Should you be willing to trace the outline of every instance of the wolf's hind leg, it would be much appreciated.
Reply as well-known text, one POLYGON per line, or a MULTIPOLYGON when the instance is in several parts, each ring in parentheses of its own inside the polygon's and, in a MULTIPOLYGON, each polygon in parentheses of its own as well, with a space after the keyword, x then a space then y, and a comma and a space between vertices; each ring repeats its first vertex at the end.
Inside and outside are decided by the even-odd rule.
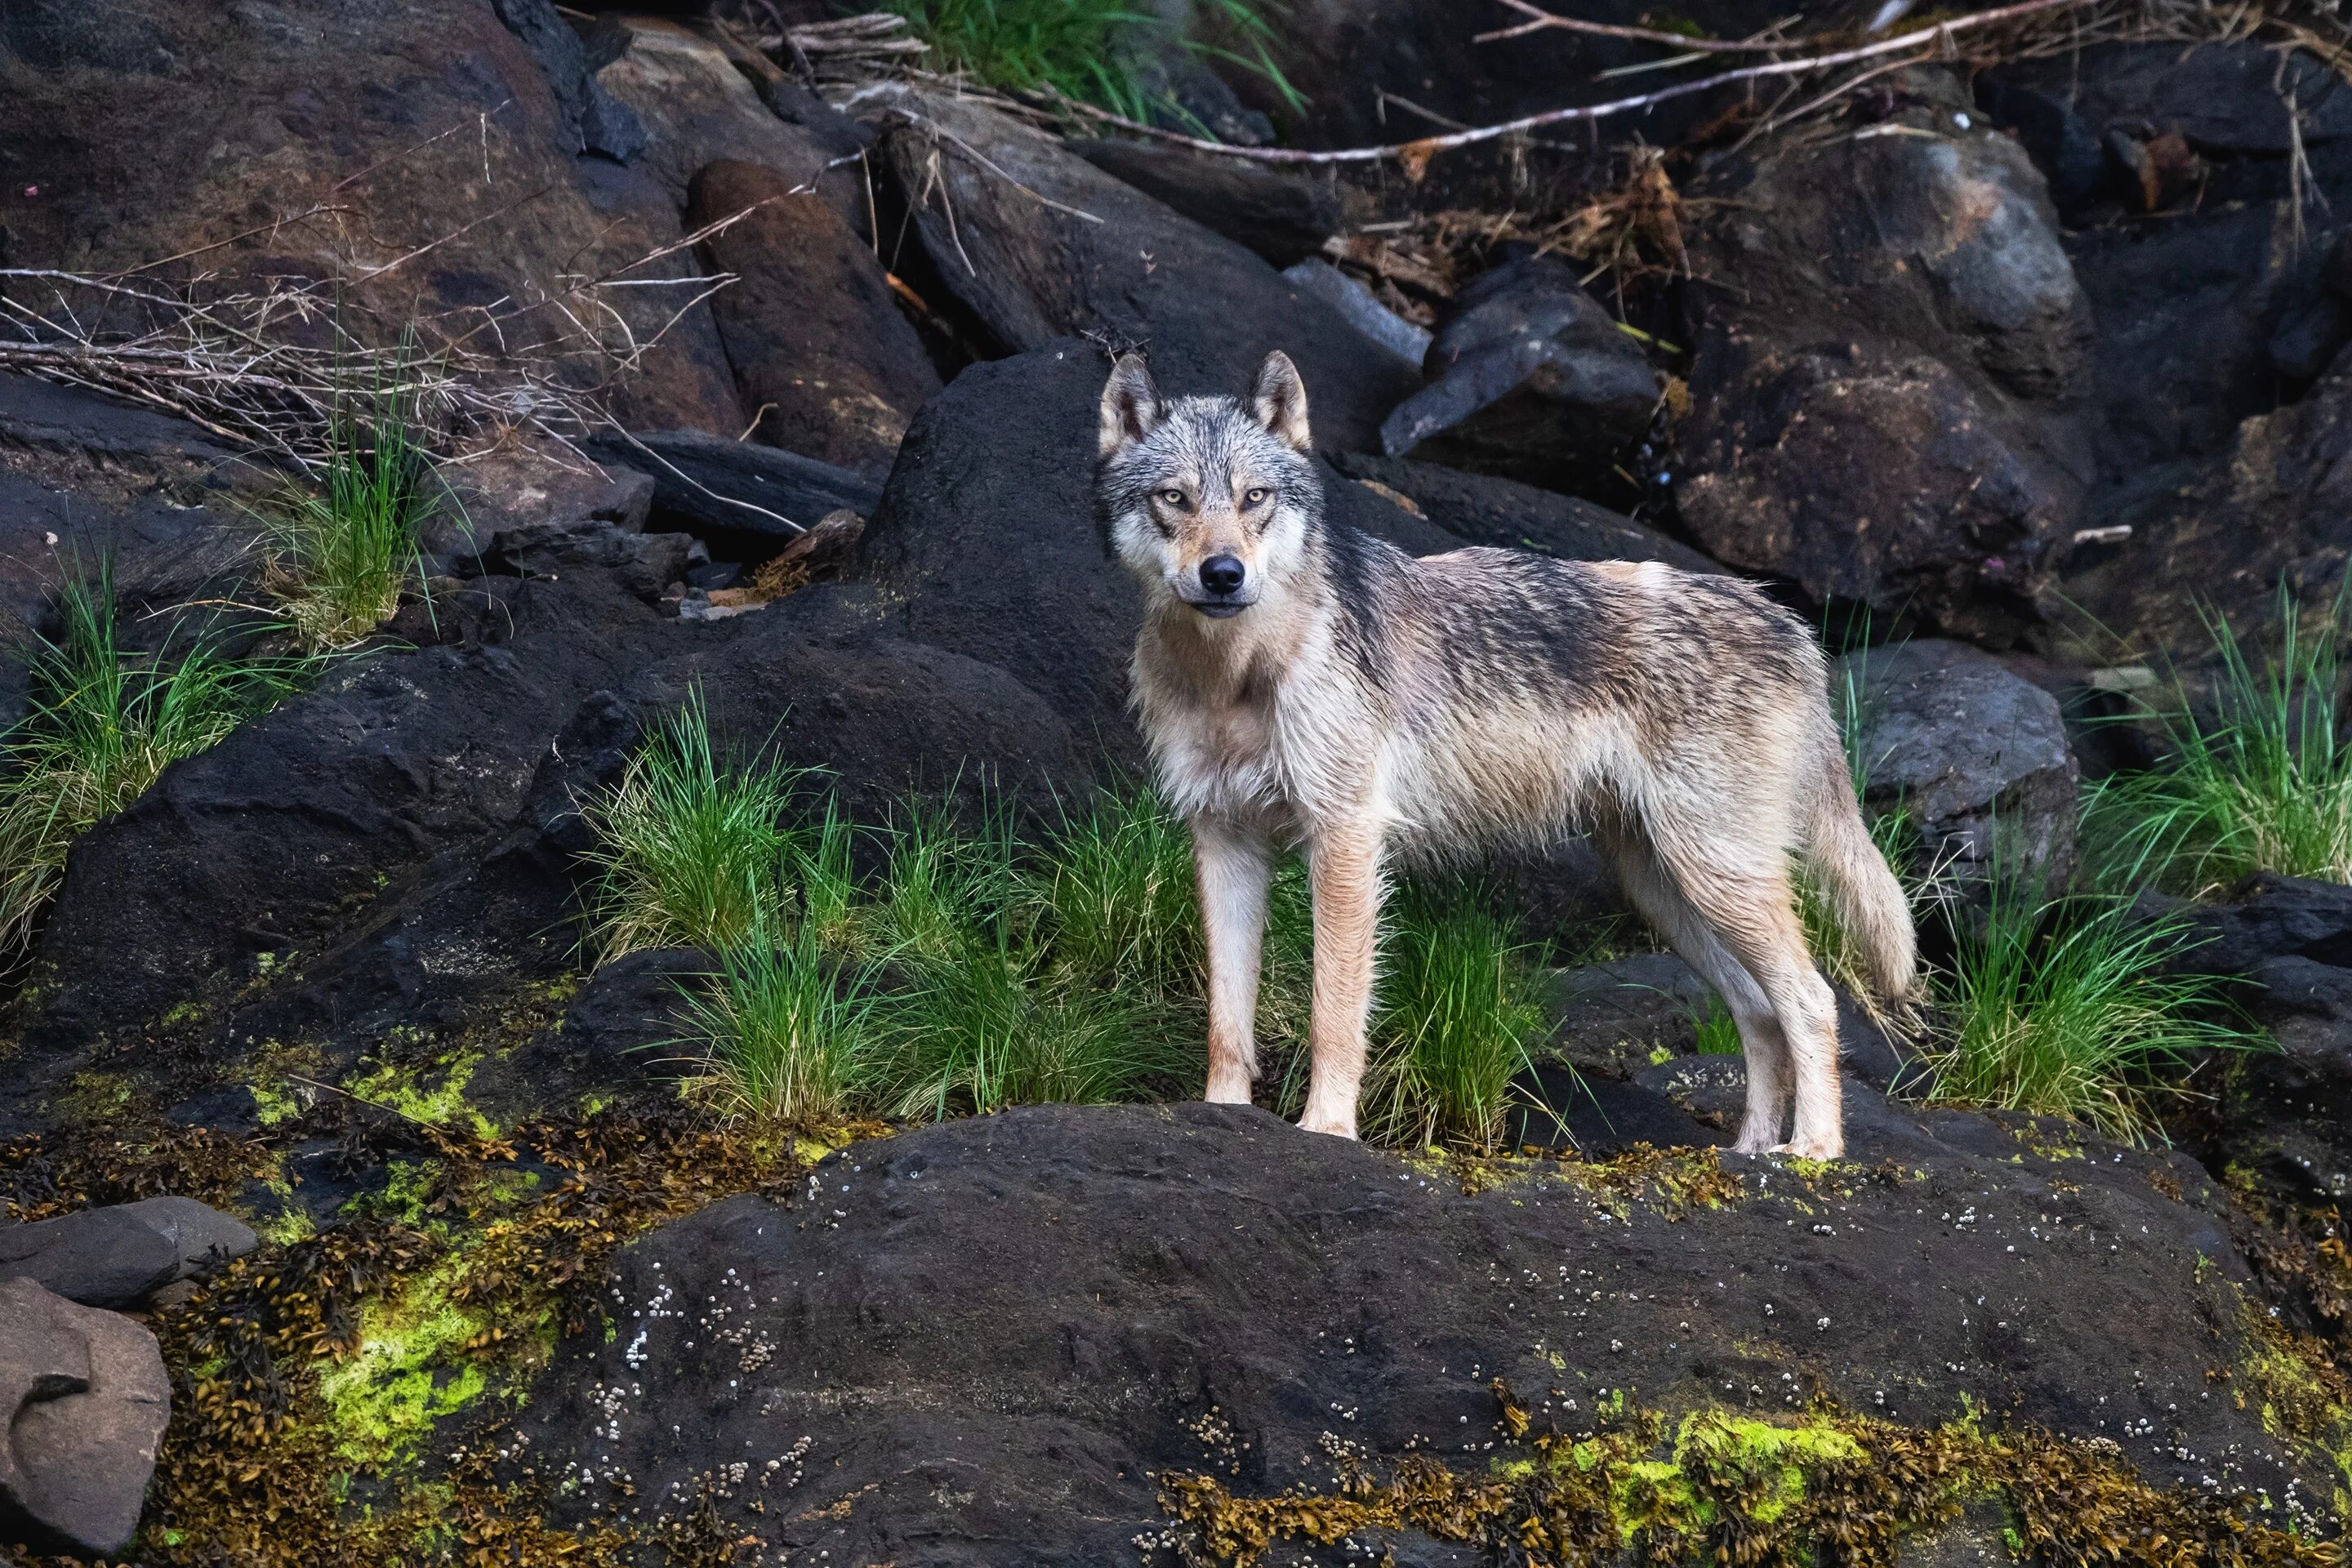
POLYGON ((1220 818, 1204 816, 1192 820, 1197 878, 1209 974, 1209 1059, 1205 1098, 1210 1102, 1248 1104, 1258 1069, 1254 1039, 1255 1016, 1260 983, 1263 936, 1272 868, 1271 846, 1261 832, 1220 818))
POLYGON ((1377 927, 1381 893, 1380 831, 1370 826, 1348 826, 1317 834, 1310 844, 1308 856, 1313 910, 1313 977, 1310 1037, 1312 1067, 1308 1096, 1298 1125, 1305 1130, 1354 1139, 1360 1089, 1365 1064, 1367 1026, 1373 987, 1377 927))
POLYGON ((1789 1053, 1787 1040, 1767 994, 1647 847, 1625 836, 1612 836, 1601 845, 1630 900, 1690 967, 1720 994, 1738 1029, 1746 1065, 1747 1103, 1734 1151, 1759 1154, 1779 1144, 1789 1101, 1789 1053))
POLYGON ((1788 1142, 1769 1147, 1802 1157, 1834 1160, 1843 1154, 1842 1093, 1838 1072, 1839 1049, 1834 994, 1813 963, 1803 939, 1786 871, 1759 876, 1673 868, 1683 891, 1732 954, 1761 987, 1780 1026, 1793 1088, 1793 1123, 1788 1142))

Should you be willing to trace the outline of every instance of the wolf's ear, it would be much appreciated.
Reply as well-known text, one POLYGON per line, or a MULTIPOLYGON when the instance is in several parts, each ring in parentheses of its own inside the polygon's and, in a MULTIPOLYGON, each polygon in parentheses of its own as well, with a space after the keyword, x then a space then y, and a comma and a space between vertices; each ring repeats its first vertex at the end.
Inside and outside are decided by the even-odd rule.
POLYGON ((1105 458, 1147 437, 1161 417, 1160 395, 1141 354, 1129 353, 1117 357, 1100 402, 1098 451, 1105 458))
POLYGON ((1251 395, 1254 410, 1260 422, 1269 432, 1300 452, 1308 451, 1310 443, 1307 395, 1298 372, 1286 354, 1278 350, 1269 353, 1257 373, 1251 395))

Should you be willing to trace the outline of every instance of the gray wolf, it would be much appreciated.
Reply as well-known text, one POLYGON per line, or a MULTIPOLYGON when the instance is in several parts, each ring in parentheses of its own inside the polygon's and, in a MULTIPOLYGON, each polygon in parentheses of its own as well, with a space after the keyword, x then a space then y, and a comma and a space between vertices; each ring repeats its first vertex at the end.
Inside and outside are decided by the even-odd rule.
POLYGON ((1147 605, 1131 667, 1132 699, 1165 795, 1192 826, 1210 974, 1208 1100, 1247 1102, 1257 1068, 1253 1029, 1272 857, 1285 844, 1304 847, 1313 900, 1311 1076, 1302 1128, 1354 1137, 1386 867, 1588 833, 1640 911, 1725 1000, 1744 1043, 1748 1094, 1735 1149, 1833 1159, 1843 1149, 1834 996, 1808 953, 1792 895, 1792 857, 1804 857, 1890 999, 1910 989, 1916 944, 1905 896, 1862 822, 1829 704, 1824 660, 1804 626, 1745 583, 1646 563, 1562 562, 1514 551, 1473 547, 1420 560, 1328 520, 1301 378, 1286 354, 1270 354, 1246 396, 1163 397, 1139 355, 1117 360, 1101 397, 1097 500, 1108 547, 1140 579, 1147 605))

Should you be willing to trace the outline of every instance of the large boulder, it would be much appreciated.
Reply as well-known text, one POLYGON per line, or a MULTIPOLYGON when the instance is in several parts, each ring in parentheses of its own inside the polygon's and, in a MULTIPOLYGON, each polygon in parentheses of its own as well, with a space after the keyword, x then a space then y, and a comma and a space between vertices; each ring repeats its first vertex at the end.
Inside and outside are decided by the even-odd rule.
POLYGON ((1953 642, 1924 639, 1847 654, 1837 678, 1858 709, 1853 719, 1866 812, 1907 811, 1913 826, 1912 849, 1922 866, 1940 868, 1960 882, 1980 882, 1997 874, 2054 895, 2066 889, 2074 863, 2079 770, 2056 699, 1977 648, 1953 642))
POLYGON ((2212 666, 2219 655, 2208 618, 2218 613, 2242 637, 2272 623, 2283 583, 2310 615, 2327 616, 2338 602, 2347 554, 2352 554, 2352 467, 2342 457, 2352 441, 2352 363, 2340 362, 2299 401, 2243 419, 2208 462, 2168 465, 2118 496, 2111 519, 2129 531, 2123 540, 2083 554, 2064 579, 2065 593, 2082 614, 2050 636, 2053 647, 2089 664, 2170 655, 2183 666, 2212 666))
POLYGON ((855 126, 816 103, 794 102, 793 119, 775 112, 722 45, 678 22, 636 15, 608 23, 605 47, 612 57, 596 69, 596 83, 637 116, 650 134, 637 165, 657 181, 675 210, 689 205, 693 180, 701 170, 720 160, 756 164, 781 178, 786 188, 805 189, 833 208, 845 225, 863 235, 867 227, 867 192, 853 157, 842 162, 843 138, 856 145, 855 126))
MULTIPOLYGON (((677 199, 644 166, 584 151, 576 79, 557 89, 534 46, 479 0, 407 0, 329 11, 276 5, 215 9, 141 0, 106 10, 37 0, 11 9, 0 68, 0 210, 11 264, 106 275, 138 268, 155 285, 205 278, 212 293, 243 280, 340 280, 330 300, 346 329, 394 345, 410 331, 427 353, 457 338, 486 353, 501 340, 485 322, 500 317, 507 343, 547 342, 626 356, 634 368, 616 387, 622 412, 640 421, 738 432, 742 422, 688 254, 677 254, 677 199)), ((119 302, 76 295, 68 301, 85 321, 120 318, 119 302)), ((593 354, 566 356, 583 379, 605 379, 593 354)), ((527 32, 530 5, 507 6, 527 32)))
POLYGON ((1333 460, 1340 473, 1413 509, 1470 543, 1523 550, 1566 561, 1659 561, 1689 572, 1716 572, 1721 569, 1701 553, 1644 524, 1591 501, 1511 480, 1408 459, 1342 453, 1333 460))
POLYGON ((154 1338, 144 1327, 117 1314, 79 1307, 26 1279, 0 1279, 0 1412, 6 1413, 6 1438, 0 1446, 0 1538, 94 1558, 113 1558, 131 1543, 170 1410, 171 1384, 154 1338))
POLYGON ((883 156, 914 208, 913 226, 933 272, 989 333, 1010 351, 1036 351, 1065 336, 1090 336, 1124 347, 1147 343, 1163 384, 1242 388, 1267 351, 1280 347, 1298 363, 1314 405, 1316 443, 1324 449, 1377 449, 1379 422, 1415 384, 1409 367, 1366 338, 1324 300, 1286 282, 1266 261, 1097 169, 1056 139, 986 108, 940 92, 909 89, 871 102, 885 113, 883 156))
POLYGON ((1683 440, 1688 474, 1677 492, 1685 522, 1708 552, 1735 566, 1790 576, 1817 601, 1845 600, 1979 635, 2011 636, 2045 612, 2056 555, 2071 540, 2090 471, 2080 437, 2061 416, 2083 363, 2091 320, 2042 175, 2012 141, 1985 124, 1948 74, 1911 72, 1909 108, 1858 133, 1826 139, 1794 132, 1726 166, 1706 186, 1727 204, 1693 250, 1701 275, 1738 285, 1706 289, 1683 440))
MULTIPOLYGON (((776 1555, 941 1564, 1103 1563, 1181 1541, 1160 1510, 1181 1475, 1210 1473, 1242 1498, 1333 1497, 1336 1470, 1377 1479, 1414 1463, 1482 1483, 1525 1472, 1497 1385, 1512 1392, 1535 1431, 1607 1432, 1616 1405, 1793 1423, 1815 1398, 1895 1424, 1853 1454, 1949 1419, 2035 1428, 2095 1446, 2157 1486, 2200 1489, 2213 1477, 2241 1509, 2326 1481, 2326 1460, 2266 1431, 2256 1398, 2242 1406, 2212 1383, 2262 1351, 2242 1296, 2249 1277, 2220 1219, 2220 1196, 2186 1159, 2104 1146, 2072 1152, 1959 1112, 1904 1113, 1872 1102, 1853 1175, 1730 1165, 1702 1152, 1617 1168, 1529 1163, 1484 1181, 1300 1132, 1252 1108, 1035 1109, 926 1129, 836 1154, 781 1198, 740 1196, 665 1226, 621 1254, 609 1284, 614 1332, 583 1336, 562 1352, 533 1392, 511 1465, 564 1478, 558 1516, 583 1519, 618 1500, 648 1523, 703 1507, 776 1555)), ((1519 1513, 1486 1524, 1517 1541, 1519 1513)))
POLYGON ((1325 240, 1340 231, 1345 220, 1345 199, 1336 183, 1314 174, 1153 141, 1089 140, 1074 142, 1070 148, 1103 171, 1192 220, 1244 246, 1278 268, 1321 255, 1325 240))
POLYGON ((922 343, 894 301, 886 273, 875 255, 830 205, 774 169, 730 158, 708 165, 694 177, 686 221, 698 231, 740 214, 750 215, 707 237, 702 248, 714 273, 733 274, 738 281, 713 298, 712 310, 743 405, 756 413, 749 427, 752 438, 879 478, 887 471, 908 418, 941 384, 922 343))

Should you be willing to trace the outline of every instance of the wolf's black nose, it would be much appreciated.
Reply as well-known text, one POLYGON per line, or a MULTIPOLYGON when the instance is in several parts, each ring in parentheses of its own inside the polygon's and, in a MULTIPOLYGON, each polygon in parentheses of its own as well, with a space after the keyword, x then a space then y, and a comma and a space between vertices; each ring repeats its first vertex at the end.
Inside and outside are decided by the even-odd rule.
POLYGON ((1240 589, 1246 579, 1246 569, 1242 562, 1231 554, 1219 554, 1203 561, 1199 568, 1199 576, 1203 588, 1212 593, 1222 595, 1231 594, 1240 589))

